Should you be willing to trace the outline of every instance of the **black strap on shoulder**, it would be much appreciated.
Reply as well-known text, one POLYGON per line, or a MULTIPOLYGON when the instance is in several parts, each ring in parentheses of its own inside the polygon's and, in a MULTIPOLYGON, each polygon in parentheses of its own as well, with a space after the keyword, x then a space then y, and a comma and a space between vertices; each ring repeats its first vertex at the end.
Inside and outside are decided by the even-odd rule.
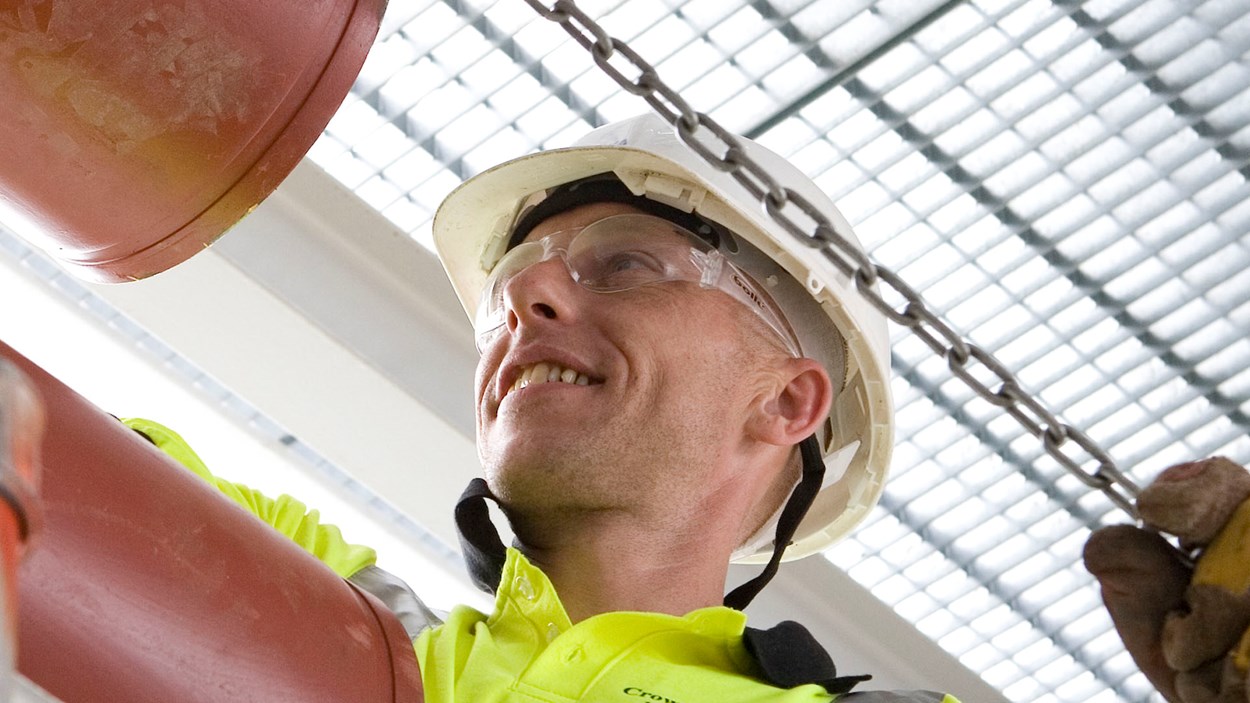
POLYGON ((780 688, 790 688, 801 685, 814 683, 824 687, 830 694, 839 695, 850 692, 854 686, 872 678, 868 675, 837 677, 836 667, 830 656, 805 627, 794 621, 784 621, 769 629, 745 628, 743 637, 746 649, 754 658, 765 681, 780 688))
POLYGON ((789 546, 800 523, 820 491, 825 471, 825 465, 821 455, 817 438, 813 435, 799 443, 802 460, 802 478, 793 491, 785 506, 777 523, 773 554, 762 572, 750 580, 738 586, 725 597, 724 605, 742 611, 777 573, 785 548, 789 546))
POLYGON ((481 478, 474 478, 462 494, 455 507, 454 516, 466 565, 473 582, 479 589, 494 594, 501 580, 506 559, 506 549, 490 519, 487 500, 499 502, 491 492, 485 480, 481 478))

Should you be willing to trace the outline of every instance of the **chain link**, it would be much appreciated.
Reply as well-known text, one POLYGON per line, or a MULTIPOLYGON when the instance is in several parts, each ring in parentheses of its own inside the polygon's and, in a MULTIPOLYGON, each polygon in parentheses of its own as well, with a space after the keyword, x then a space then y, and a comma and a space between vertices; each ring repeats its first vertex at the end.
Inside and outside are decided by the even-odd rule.
POLYGON ((1111 502, 1137 520, 1134 501, 1140 489, 1118 469, 1109 454, 1083 432, 1059 420, 1035 398, 1022 389, 1015 375, 990 353, 963 339, 934 313, 921 296, 892 271, 874 262, 832 224, 827 216, 805 198, 779 182, 743 150, 737 138, 706 114, 693 110, 679 94, 660 79, 656 70, 624 42, 614 39, 571 0, 558 0, 550 7, 539 0, 525 0, 543 17, 561 25, 577 42, 590 51, 596 63, 625 90, 641 97, 674 126, 681 139, 712 167, 730 174, 761 202, 774 221, 798 241, 819 251, 844 274, 854 281, 857 291, 887 318, 910 329, 936 354, 945 358, 953 375, 965 383, 977 396, 1002 409, 1032 435, 1041 440, 1044 451, 1085 485, 1103 492, 1111 502), (636 77, 631 79, 612 61, 618 56, 623 57, 636 77), (902 302, 901 308, 891 304, 878 288, 902 302), (807 227, 796 221, 794 215, 802 215, 807 227))

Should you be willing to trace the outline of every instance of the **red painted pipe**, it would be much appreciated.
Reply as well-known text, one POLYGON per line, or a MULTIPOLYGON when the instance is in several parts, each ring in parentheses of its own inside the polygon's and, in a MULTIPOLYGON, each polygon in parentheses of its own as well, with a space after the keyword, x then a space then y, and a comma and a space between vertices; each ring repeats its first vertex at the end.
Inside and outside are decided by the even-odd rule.
POLYGON ((398 621, 381 603, 356 589, 285 538, 229 501, 141 438, 2 343, 0 358, 8 359, 30 378, 46 410, 46 430, 41 447, 43 528, 20 569, 18 670, 66 703, 254 701, 258 703, 414 702, 422 701, 420 675, 411 643, 398 621))
POLYGON ((31 541, 39 530, 41 513, 38 497, 38 453, 43 435, 43 408, 29 380, 15 366, 0 357, 0 597, 3 601, 0 635, 0 699, 10 700, 13 686, 11 673, 15 665, 17 609, 17 573, 18 565, 31 541))
POLYGON ((44 233, 32 241, 82 278, 104 282, 132 281, 167 269, 207 246, 267 196, 307 152, 346 95, 379 28, 386 0, 16 0, 0 4, 0 198, 37 224, 44 233))

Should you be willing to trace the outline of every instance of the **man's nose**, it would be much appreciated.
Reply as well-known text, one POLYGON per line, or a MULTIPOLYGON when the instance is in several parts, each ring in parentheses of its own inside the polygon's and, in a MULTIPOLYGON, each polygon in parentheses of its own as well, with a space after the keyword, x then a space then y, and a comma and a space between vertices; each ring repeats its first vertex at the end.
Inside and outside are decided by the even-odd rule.
POLYGON ((582 289, 572 278, 564 261, 557 255, 545 260, 533 264, 512 276, 505 284, 503 292, 503 303, 505 310, 505 326, 512 335, 527 327, 537 327, 545 324, 573 322, 575 297, 582 289))

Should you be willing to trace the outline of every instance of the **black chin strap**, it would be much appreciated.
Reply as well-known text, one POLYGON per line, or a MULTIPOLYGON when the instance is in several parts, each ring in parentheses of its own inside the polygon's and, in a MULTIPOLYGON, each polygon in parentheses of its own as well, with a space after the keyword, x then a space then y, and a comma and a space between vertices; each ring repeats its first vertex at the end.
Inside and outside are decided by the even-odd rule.
POLYGON ((743 610, 771 580, 777 573, 784 551, 789 545, 800 523, 812 504, 821 487, 825 471, 825 467, 816 437, 812 435, 799 444, 802 460, 802 478, 793 491, 778 520, 772 556, 760 574, 731 591, 724 599, 724 605, 737 610, 743 610))
POLYGON ((455 507, 454 516, 467 569, 474 583, 479 589, 494 594, 501 580, 506 558, 506 549, 490 519, 487 500, 498 503, 498 499, 491 493, 484 478, 474 478, 459 499, 455 507))
MULTIPOLYGON (((487 500, 498 502, 483 478, 474 478, 456 503, 454 515, 467 568, 475 585, 485 592, 494 593, 501 579, 506 557, 506 549, 490 519, 487 500)), ((820 489, 825 470, 817 439, 813 436, 800 443, 803 471, 801 480, 792 493, 778 520, 772 556, 761 573, 736 588, 725 597, 724 605, 742 611, 777 573, 785 549, 789 544, 820 489)))

